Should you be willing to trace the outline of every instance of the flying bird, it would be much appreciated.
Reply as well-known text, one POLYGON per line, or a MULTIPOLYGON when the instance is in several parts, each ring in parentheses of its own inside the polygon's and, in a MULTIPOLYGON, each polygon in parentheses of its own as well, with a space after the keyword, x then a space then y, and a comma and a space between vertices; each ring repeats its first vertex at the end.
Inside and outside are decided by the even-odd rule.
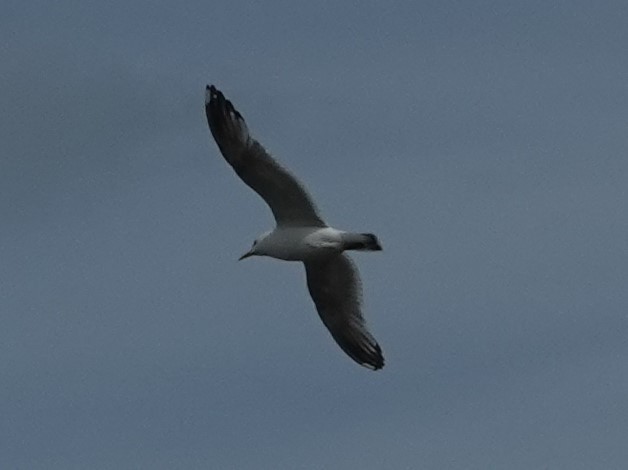
POLYGON ((222 92, 212 86, 206 86, 205 109, 210 130, 224 158, 242 180, 264 199, 274 215, 276 227, 260 236, 254 241, 250 250, 241 256, 240 260, 253 256, 267 256, 286 261, 302 261, 305 267, 308 288, 320 318, 342 350, 356 362, 363 366, 375 370, 383 368, 384 360, 380 346, 367 329, 361 310, 361 284, 358 271, 345 251, 349 250, 368 251, 382 251, 381 243, 374 234, 343 231, 328 226, 322 218, 312 199, 302 184, 287 170, 276 161, 250 134, 244 119, 222 92))

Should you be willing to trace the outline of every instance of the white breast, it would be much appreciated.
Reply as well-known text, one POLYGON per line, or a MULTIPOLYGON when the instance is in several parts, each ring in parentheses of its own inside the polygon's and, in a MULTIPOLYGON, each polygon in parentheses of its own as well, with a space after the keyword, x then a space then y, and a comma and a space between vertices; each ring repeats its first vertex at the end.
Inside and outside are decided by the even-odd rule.
POLYGON ((293 261, 302 261, 313 257, 320 256, 329 251, 340 251, 341 247, 341 231, 328 227, 323 228, 307 227, 281 227, 272 232, 268 237, 263 240, 262 245, 265 255, 284 260, 293 261))

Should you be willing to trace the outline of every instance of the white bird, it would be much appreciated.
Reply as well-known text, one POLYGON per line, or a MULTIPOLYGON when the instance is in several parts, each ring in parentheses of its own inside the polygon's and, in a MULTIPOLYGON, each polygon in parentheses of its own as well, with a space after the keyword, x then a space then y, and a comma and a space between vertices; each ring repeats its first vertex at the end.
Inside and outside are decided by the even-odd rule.
POLYGON ((240 260, 254 255, 271 257, 291 261, 302 261, 305 267, 308 289, 321 319, 343 351, 359 364, 374 370, 383 368, 384 360, 380 346, 367 329, 361 311, 361 285, 358 272, 350 258, 342 252, 346 250, 378 251, 382 249, 377 237, 370 233, 345 232, 328 226, 321 217, 313 201, 301 183, 267 153, 265 149, 250 135, 244 118, 214 85, 206 87, 205 103, 206 115, 211 132, 223 156, 242 180, 263 198, 270 208, 275 218, 276 226, 274 230, 264 233, 254 241, 250 250, 242 256, 240 260))

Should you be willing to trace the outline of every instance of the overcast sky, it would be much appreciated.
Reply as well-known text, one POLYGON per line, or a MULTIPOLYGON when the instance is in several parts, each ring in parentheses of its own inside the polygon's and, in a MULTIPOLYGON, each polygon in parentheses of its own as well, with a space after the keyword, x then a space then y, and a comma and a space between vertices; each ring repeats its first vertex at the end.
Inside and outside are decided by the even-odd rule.
POLYGON ((241 469, 628 469, 628 4, 624 1, 441 1, 251 2, 205 0, 176 2, 8 1, 0 9, 0 219, 0 466, 4 469, 236 468, 241 469), (204 85, 218 85, 244 115, 253 134, 306 183, 330 225, 379 235, 384 252, 355 254, 364 283, 365 315, 386 356, 386 367, 378 373, 359 367, 340 351, 316 315, 300 264, 258 259, 236 262, 258 234, 274 226, 270 211, 223 161, 208 131, 203 106, 204 85))

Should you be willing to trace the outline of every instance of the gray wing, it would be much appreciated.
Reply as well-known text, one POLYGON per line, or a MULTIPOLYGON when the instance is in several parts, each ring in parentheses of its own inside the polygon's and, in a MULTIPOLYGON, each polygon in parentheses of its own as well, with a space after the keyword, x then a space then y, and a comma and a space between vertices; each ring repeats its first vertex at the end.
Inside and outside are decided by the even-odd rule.
POLYGON ((263 147, 249 135, 247 126, 242 116, 224 96, 221 92, 212 85, 206 88, 205 106, 208 123, 212 134, 223 156, 242 180, 263 198, 273 212, 277 225, 326 227, 310 196, 298 180, 269 155, 263 147))
POLYGON ((357 270, 348 256, 343 254, 322 259, 304 261, 306 272, 308 289, 315 304, 320 317, 340 347, 357 363, 374 370, 381 369, 384 365, 384 360, 381 349, 374 337, 367 330, 364 318, 361 313, 361 285, 359 275, 357 270))

